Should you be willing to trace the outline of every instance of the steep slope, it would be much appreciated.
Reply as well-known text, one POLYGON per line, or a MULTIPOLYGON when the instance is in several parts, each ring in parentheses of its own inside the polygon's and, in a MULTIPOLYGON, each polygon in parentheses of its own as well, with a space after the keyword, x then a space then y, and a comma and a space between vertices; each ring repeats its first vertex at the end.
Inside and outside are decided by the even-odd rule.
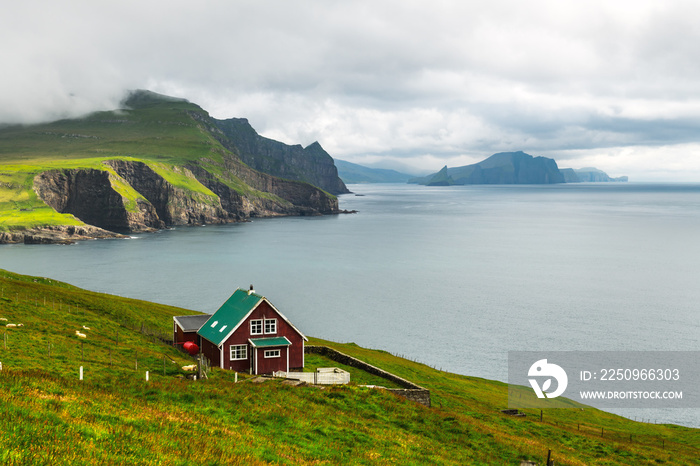
POLYGON ((306 182, 319 187, 333 194, 343 194, 349 192, 342 180, 338 177, 338 172, 332 157, 316 142, 304 148, 300 145, 289 145, 261 136, 256 132, 245 118, 233 118, 225 120, 216 120, 216 124, 226 137, 222 142, 227 148, 237 153, 247 165, 257 170, 282 178, 306 182))
POLYGON ((409 183, 439 185, 494 184, 549 184, 565 182, 564 177, 559 170, 555 160, 543 157, 534 157, 521 151, 498 153, 478 163, 461 167, 449 168, 445 167, 439 173, 409 180, 409 183))
MULTIPOLYGON (((524 416, 509 416, 500 411, 508 405, 508 384, 446 372, 381 351, 311 338, 310 344, 327 346, 428 388, 433 402, 430 408, 367 385, 374 383, 353 371, 349 385, 329 387, 297 386, 268 379, 263 384, 249 376, 213 368, 205 381, 186 380, 182 366, 193 364, 192 358, 165 341, 172 335, 172 315, 195 314, 184 309, 87 291, 47 278, 24 276, 0 270, 0 318, 8 323, 0 350, 0 414, 0 463, 17 465, 168 464, 455 464, 518 464, 530 460, 542 465, 549 453, 557 465, 663 464, 668 465, 697 464, 700 439, 697 429, 637 422, 591 408, 535 410, 525 410, 524 416)), ((306 369, 338 364, 309 354, 306 369)))
MULTIPOLYGON (((239 158, 235 148, 207 112, 190 102, 144 91, 136 91, 125 100, 123 110, 100 112, 78 119, 65 120, 39 125, 0 128, 0 242, 28 241, 29 234, 38 242, 66 241, 73 238, 66 226, 92 226, 111 231, 124 232, 147 231, 173 225, 220 223, 244 220, 251 217, 286 215, 314 215, 339 213, 336 197, 308 183, 278 178, 251 168, 239 158), (41 238, 41 230, 46 231, 46 238, 41 238)), ((96 236, 101 236, 100 229, 91 229, 96 236)))

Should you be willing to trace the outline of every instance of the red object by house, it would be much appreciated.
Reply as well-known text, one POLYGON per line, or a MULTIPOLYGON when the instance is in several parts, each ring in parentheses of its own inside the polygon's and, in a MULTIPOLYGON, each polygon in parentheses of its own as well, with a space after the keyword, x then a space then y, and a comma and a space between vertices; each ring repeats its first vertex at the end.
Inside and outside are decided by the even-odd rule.
POLYGON ((201 351, 210 361, 211 365, 226 369, 257 374, 271 373, 275 371, 287 371, 304 368, 304 342, 308 340, 288 319, 265 298, 251 290, 238 289, 199 329, 197 333, 201 339, 201 351))
POLYGON ((197 332, 202 326, 211 316, 210 314, 198 314, 200 315, 177 316, 173 317, 173 342, 174 346, 184 346, 184 343, 191 342, 201 346, 200 338, 197 332))
POLYGON ((197 354, 199 351, 199 346, 195 343, 191 341, 186 341, 183 345, 183 347, 189 354, 193 356, 197 354))

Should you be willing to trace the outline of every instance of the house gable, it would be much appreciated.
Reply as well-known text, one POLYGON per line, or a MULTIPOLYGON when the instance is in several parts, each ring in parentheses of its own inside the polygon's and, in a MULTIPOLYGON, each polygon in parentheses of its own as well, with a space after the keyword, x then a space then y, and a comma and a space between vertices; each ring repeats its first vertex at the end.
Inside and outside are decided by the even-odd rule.
MULTIPOLYGON (((198 334, 218 347, 228 340, 239 328, 244 322, 249 321, 249 318, 255 309, 262 303, 264 303, 298 334, 305 341, 309 341, 289 320, 264 297, 253 292, 241 289, 238 289, 207 321, 199 330, 198 334)), ((262 334, 266 334, 264 328, 262 334)))

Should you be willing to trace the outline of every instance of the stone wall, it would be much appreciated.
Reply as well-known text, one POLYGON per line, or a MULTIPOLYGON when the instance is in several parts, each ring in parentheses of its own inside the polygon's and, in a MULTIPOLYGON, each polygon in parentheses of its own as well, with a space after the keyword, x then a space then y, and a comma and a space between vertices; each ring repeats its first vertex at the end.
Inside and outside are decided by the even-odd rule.
POLYGON ((351 367, 355 367, 364 371, 393 382, 404 388, 398 389, 386 389, 397 395, 429 407, 431 406, 430 394, 429 390, 400 377, 394 374, 388 372, 331 348, 324 346, 305 346, 305 353, 312 353, 319 354, 333 360, 351 367))

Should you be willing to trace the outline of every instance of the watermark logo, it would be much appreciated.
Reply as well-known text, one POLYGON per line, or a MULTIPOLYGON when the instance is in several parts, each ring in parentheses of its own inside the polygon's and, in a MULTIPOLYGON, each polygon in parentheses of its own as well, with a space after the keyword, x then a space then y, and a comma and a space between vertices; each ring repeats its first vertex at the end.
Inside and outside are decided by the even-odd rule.
POLYGON ((563 394, 567 387, 568 383, 568 378, 566 373, 559 365, 548 363, 546 358, 537 361, 529 368, 528 375, 530 377, 546 378, 541 387, 536 379, 528 379, 530 384, 535 392, 538 398, 555 398, 563 394), (549 392, 552 382, 553 377, 557 383, 556 390, 549 392))

